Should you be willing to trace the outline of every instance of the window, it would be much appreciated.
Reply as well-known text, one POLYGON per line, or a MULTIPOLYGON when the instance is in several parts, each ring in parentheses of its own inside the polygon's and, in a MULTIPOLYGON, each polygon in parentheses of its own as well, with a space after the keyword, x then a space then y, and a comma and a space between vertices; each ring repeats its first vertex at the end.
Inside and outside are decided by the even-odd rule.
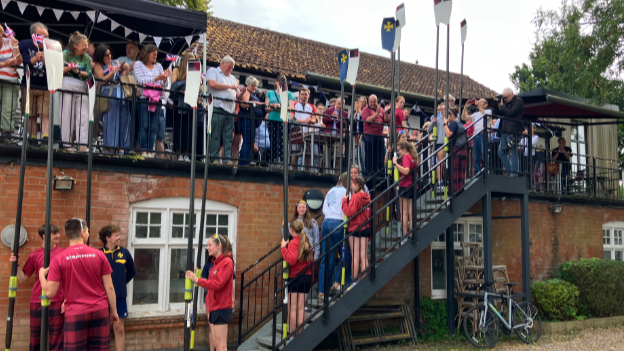
MULTIPOLYGON (((445 233, 443 233, 431 244, 432 286, 432 299, 446 299, 446 280, 447 274, 445 233)), ((474 243, 483 243, 483 228, 482 219, 477 218, 459 220, 453 224, 453 231, 454 247, 455 257, 463 255, 460 242, 474 243)), ((456 275, 456 270, 453 266, 453 274, 456 275)))
MULTIPOLYGON (((128 304, 130 315, 161 314, 182 314, 184 310, 185 275, 188 256, 188 238, 192 235, 194 242, 194 249, 190 256, 195 267, 196 263, 200 216, 201 200, 195 200, 195 211, 192 215, 188 212, 189 198, 168 198, 150 200, 135 204, 131 208, 130 228, 128 248, 133 255, 138 274, 128 286, 128 304), (189 233, 189 225, 194 222, 193 233, 189 233)), ((204 235, 203 248, 205 248, 207 237, 215 233, 228 236, 232 244, 234 257, 236 253, 236 237, 237 209, 229 205, 207 200, 206 205, 206 217, 204 223, 204 235)), ((199 309, 205 309, 204 298, 199 298, 199 309)), ((202 259, 202 268, 205 261, 205 250, 202 259)), ((204 297, 203 288, 199 296, 204 297)))
POLYGON ((580 126, 571 126, 571 146, 573 155, 570 161, 572 164, 572 171, 574 175, 579 171, 583 171, 585 170, 587 150, 587 144, 585 135, 585 127, 581 125, 580 126))
POLYGON ((624 222, 611 222, 603 225, 603 242, 604 260, 613 260, 624 261, 624 222))

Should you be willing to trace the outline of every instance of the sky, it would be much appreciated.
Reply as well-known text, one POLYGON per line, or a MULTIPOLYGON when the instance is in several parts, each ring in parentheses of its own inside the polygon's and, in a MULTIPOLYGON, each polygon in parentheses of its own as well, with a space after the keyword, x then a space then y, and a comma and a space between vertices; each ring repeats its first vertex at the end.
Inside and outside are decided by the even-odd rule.
MULTIPOLYGON (((506 87, 514 88, 509 78, 516 65, 529 62, 528 56, 535 42, 535 26, 531 23, 538 9, 558 9, 562 0, 453 0, 450 31, 450 71, 459 73, 461 69, 461 49, 460 24, 463 19, 467 19, 468 33, 464 48, 464 74, 499 93, 506 87)), ((381 26, 383 18, 394 16, 396 8, 403 0, 389 1, 361 0, 317 0, 313 1, 291 0, 212 0, 214 16, 248 25, 280 32, 349 49, 358 48, 364 52, 389 57, 389 53, 381 48, 381 26)), ((436 30, 432 0, 404 0, 407 23, 402 31, 401 50, 401 62, 417 63, 435 68, 436 30)), ((439 69, 446 70, 446 26, 440 25, 439 69)))

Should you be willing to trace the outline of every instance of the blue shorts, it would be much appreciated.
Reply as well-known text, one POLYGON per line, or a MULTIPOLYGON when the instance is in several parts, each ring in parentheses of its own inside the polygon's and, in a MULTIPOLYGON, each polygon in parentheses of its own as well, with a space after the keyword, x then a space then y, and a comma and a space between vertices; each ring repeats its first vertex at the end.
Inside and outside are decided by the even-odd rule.
POLYGON ((127 318, 128 316, 128 312, 126 299, 125 298, 123 299, 117 299, 116 301, 117 313, 120 319, 123 318, 127 318))

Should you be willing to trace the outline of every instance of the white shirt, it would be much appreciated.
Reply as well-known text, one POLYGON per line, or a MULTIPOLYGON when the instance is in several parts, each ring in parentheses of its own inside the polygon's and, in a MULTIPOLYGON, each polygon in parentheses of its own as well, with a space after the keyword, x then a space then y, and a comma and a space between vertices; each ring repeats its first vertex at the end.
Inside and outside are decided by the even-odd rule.
MULTIPOLYGON (((214 89, 210 89, 213 96, 219 99, 214 99, 213 104, 214 108, 221 108, 228 112, 233 114, 235 111, 235 102, 219 100, 224 99, 236 100, 236 91, 233 89, 218 90, 214 89)), ((206 77, 207 81, 213 80, 219 83, 226 85, 230 85, 237 84, 236 78, 232 75, 226 76, 219 67, 215 68, 213 67, 208 70, 206 77)))
MULTIPOLYGON (((532 155, 535 156, 535 152, 539 138, 539 136, 537 135, 533 135, 532 140, 532 155)), ((520 142, 520 146, 526 147, 524 149, 524 156, 528 156, 528 152, 527 137, 523 137, 521 141, 520 142)))
MULTIPOLYGON (((472 114, 471 115, 472 120, 474 127, 474 133, 475 135, 479 133, 483 130, 483 123, 482 119, 484 115, 481 111, 478 111, 472 114)), ((488 109, 485 110, 485 115, 492 115, 492 111, 488 109)))
POLYGON ((333 219, 344 220, 344 214, 342 211, 342 200, 346 193, 346 189, 342 186, 335 186, 328 192, 325 198, 323 205, 323 214, 325 215, 325 219, 333 219))
MULTIPOLYGON (((315 109, 314 108, 310 103, 306 103, 304 106, 301 102, 296 102, 294 108, 296 112, 295 113, 295 118, 300 122, 298 123, 302 123, 301 121, 305 120, 309 118, 311 113, 314 113, 315 109)), ((302 131, 304 134, 309 132, 309 127, 302 126, 302 131)))

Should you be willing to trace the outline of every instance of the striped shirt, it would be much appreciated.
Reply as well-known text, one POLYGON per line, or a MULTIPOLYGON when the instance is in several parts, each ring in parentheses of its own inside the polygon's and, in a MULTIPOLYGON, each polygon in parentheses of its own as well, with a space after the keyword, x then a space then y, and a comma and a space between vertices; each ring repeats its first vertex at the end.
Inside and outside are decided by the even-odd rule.
MULTIPOLYGON (((13 57, 13 51, 11 42, 11 38, 2 38, 2 46, 0 50, 0 62, 5 62, 13 57)), ((19 79, 19 75, 14 67, 4 67, 0 69, 0 79, 7 80, 15 80, 19 79)))
MULTIPOLYGON (((161 63, 155 63, 153 69, 149 69, 140 61, 136 61, 134 68, 135 77, 138 84, 142 85, 149 84, 155 84, 155 78, 161 75, 165 75, 161 63)), ((161 80, 158 84, 162 84, 161 80)))

